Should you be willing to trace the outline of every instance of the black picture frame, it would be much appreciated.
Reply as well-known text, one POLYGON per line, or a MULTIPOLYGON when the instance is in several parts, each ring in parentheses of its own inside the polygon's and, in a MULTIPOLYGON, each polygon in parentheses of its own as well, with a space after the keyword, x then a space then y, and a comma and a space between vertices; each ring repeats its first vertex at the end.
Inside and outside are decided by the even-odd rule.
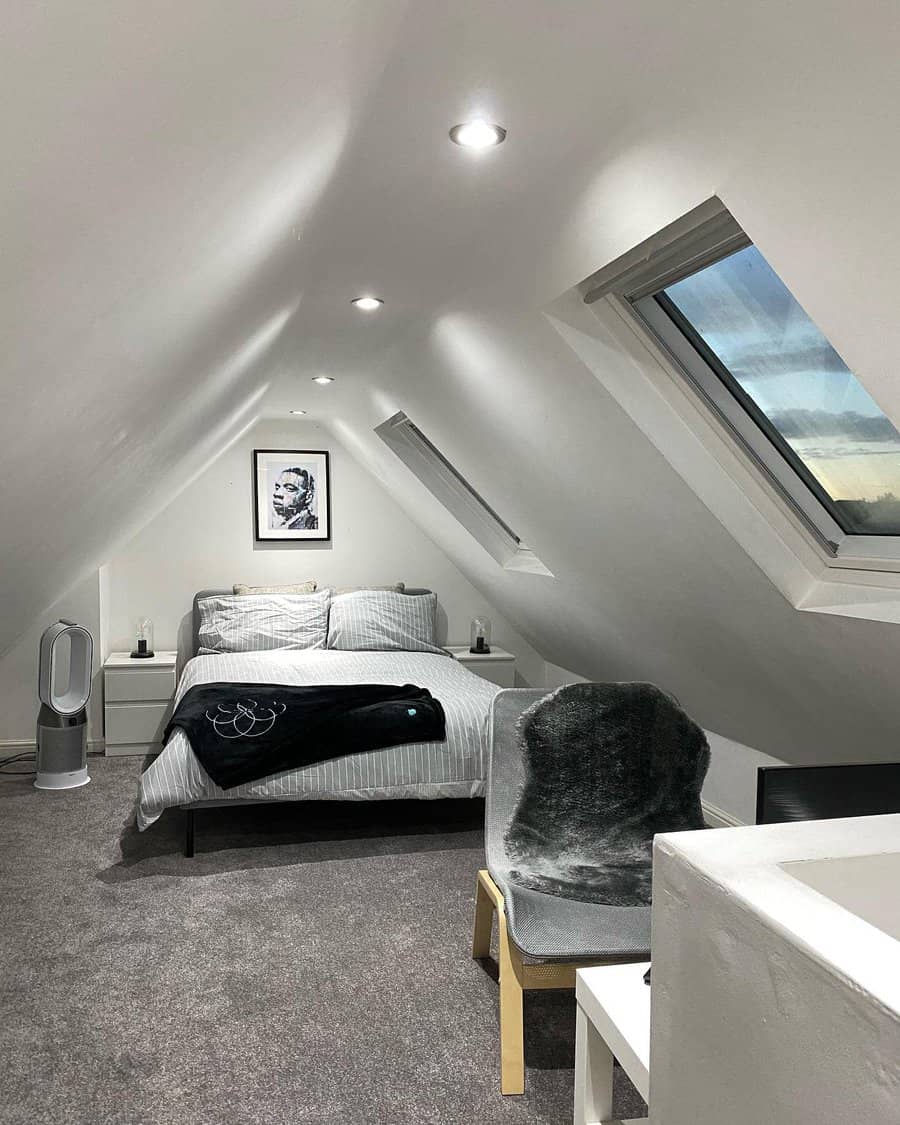
POLYGON ((255 540, 259 542, 325 542, 331 540, 331 499, 329 450, 254 449, 252 459, 252 480, 255 540))

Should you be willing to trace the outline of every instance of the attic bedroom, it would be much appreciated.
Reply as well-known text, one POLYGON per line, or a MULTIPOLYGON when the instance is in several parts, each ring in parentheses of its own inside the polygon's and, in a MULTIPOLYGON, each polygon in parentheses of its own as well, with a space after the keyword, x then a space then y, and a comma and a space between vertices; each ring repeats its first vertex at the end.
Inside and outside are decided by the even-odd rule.
POLYGON ((900 1121, 900 691, 900 414, 897 215, 900 10, 892 3, 598 3, 210 0, 104 3, 6 4, 0 35, 3 157, 0 670, 0 1121, 16 1125, 315 1125, 521 1122, 698 1125, 900 1121))

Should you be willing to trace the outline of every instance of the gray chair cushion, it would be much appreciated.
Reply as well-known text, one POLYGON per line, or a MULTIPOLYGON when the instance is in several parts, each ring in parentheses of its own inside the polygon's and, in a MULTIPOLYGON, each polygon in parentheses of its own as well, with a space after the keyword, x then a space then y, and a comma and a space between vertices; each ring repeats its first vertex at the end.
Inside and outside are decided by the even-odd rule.
POLYGON ((510 938, 521 951, 540 960, 556 960, 569 961, 601 959, 650 960, 650 907, 625 907, 607 906, 562 898, 508 883, 503 888, 510 938))

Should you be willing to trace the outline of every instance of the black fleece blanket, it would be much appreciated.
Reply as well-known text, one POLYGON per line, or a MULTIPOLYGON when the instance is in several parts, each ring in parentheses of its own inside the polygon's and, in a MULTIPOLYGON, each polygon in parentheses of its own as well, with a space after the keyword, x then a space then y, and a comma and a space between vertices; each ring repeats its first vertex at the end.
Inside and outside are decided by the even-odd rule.
POLYGON ((178 704, 164 734, 164 742, 176 727, 184 730, 198 759, 214 782, 225 790, 265 776, 354 753, 406 743, 444 740, 446 736, 444 708, 426 689, 413 685, 356 684, 299 686, 224 682, 191 687, 178 704))

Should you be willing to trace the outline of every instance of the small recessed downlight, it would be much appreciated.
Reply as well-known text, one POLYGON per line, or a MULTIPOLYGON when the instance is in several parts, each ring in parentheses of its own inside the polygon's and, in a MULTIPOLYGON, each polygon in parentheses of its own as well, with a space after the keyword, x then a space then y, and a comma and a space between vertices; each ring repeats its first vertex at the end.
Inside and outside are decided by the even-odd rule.
POLYGON ((333 377, 325 375, 319 375, 315 377, 311 380, 320 385, 328 385, 334 381, 333 377))
POLYGON ((384 302, 382 299, 372 296, 360 296, 351 300, 351 304, 358 309, 362 311, 374 311, 383 306, 384 302))
POLYGON ((472 121, 456 125, 449 132, 450 139, 459 146, 481 149, 499 145, 505 140, 508 130, 497 124, 488 122, 482 119, 477 119, 472 121))
POLYGON ((290 414, 295 415, 306 415, 308 411, 304 410, 290 410, 290 414))

